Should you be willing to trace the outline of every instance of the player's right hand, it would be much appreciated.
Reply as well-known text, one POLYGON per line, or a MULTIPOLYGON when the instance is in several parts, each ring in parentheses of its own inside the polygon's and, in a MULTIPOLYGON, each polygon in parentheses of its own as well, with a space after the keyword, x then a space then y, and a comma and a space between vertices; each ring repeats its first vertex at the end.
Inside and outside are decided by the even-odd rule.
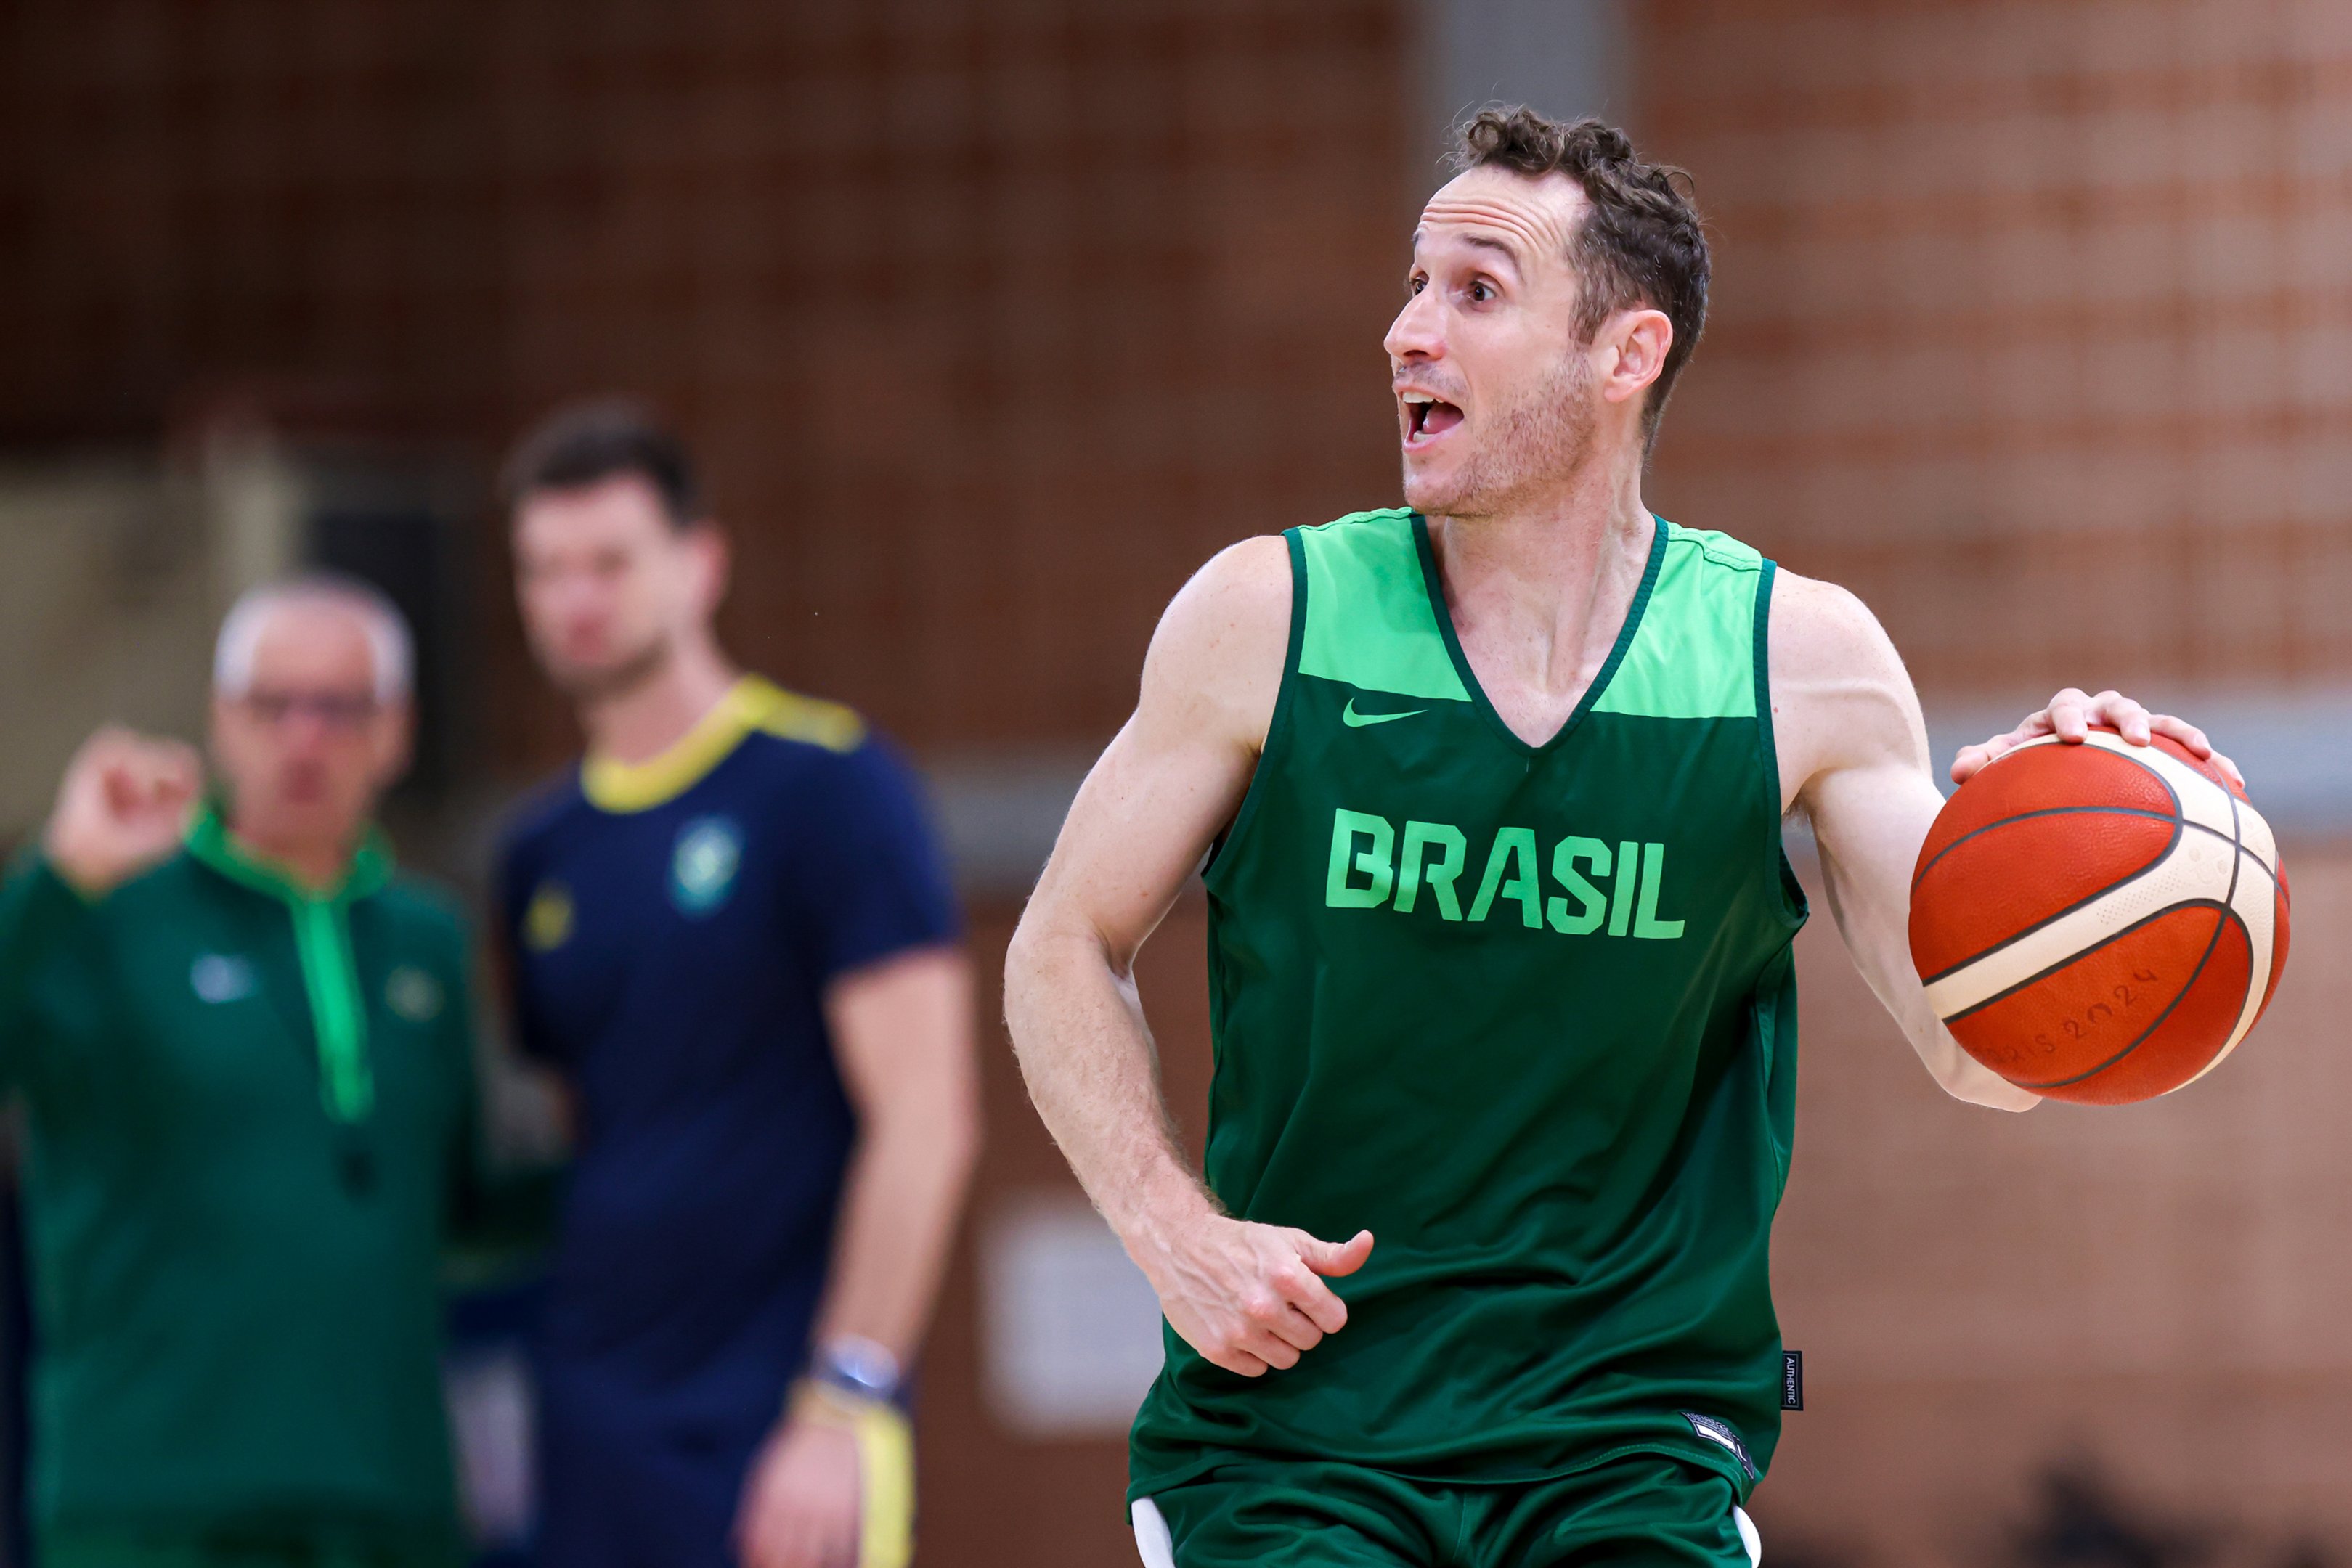
POLYGON ((1182 1338, 1213 1364, 1245 1376, 1259 1376, 1270 1368, 1286 1369, 1347 1322, 1347 1306, 1322 1281, 1352 1274, 1366 1262, 1374 1243, 1370 1231, 1360 1231, 1344 1244, 1322 1240, 1305 1231, 1207 1215, 1171 1239, 1147 1270, 1170 1323, 1182 1338))
POLYGON ((203 787, 203 768, 196 751, 182 742, 142 736, 121 727, 106 727, 86 740, 69 763, 43 841, 44 852, 59 874, 88 896, 98 896, 173 853, 179 845, 203 787))

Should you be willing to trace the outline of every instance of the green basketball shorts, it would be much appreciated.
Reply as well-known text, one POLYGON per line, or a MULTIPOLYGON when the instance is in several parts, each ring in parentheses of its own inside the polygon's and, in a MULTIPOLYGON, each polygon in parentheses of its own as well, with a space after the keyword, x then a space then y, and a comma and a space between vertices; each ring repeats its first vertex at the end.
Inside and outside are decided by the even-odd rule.
POLYGON ((1634 1454, 1564 1477, 1528 1483, 1439 1485, 1337 1462, 1249 1463, 1227 1466, 1132 1505, 1136 1536, 1144 1568, 1758 1568, 1761 1545, 1728 1480, 1713 1471, 1660 1455, 1634 1454))

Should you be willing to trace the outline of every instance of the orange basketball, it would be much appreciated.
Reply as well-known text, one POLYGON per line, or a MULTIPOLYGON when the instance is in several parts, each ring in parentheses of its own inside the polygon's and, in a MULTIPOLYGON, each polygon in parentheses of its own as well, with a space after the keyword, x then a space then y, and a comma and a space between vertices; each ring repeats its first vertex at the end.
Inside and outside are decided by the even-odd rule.
POLYGON ((2288 890, 2270 827, 2223 774, 2165 737, 2140 747, 2097 729, 2080 746, 2045 737, 2016 747, 1977 773, 1944 806, 1923 845, 1911 888, 1911 954, 1935 1010, 1974 1059, 2010 1082, 2051 1098, 2121 1104, 2171 1092, 2216 1068, 2249 1032, 2275 989, 2288 947, 2288 890))

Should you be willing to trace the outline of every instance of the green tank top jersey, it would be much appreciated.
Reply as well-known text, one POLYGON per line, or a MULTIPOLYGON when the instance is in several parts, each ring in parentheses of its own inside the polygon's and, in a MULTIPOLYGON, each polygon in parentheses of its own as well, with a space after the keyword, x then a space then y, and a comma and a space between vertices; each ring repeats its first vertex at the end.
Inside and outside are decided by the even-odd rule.
POLYGON ((1294 1368, 1251 1379, 1221 1371, 1168 1330, 1165 1366, 1134 1424, 1131 1496, 1145 1496, 1225 1464, 1288 1458, 1336 1460, 1439 1481, 1534 1480, 1644 1450, 1717 1467, 1746 1495, 1769 1459, 1778 1433, 1782 1364, 1769 1282, 1769 1233, 1790 1157, 1796 1063, 1791 943, 1806 907, 1783 856, 1765 646, 1773 564, 1736 540, 1658 521, 1642 584, 1608 661, 1560 732, 1540 747, 1517 739, 1485 697, 1454 635, 1423 518, 1378 510, 1286 534, 1295 589, 1286 668, 1255 781, 1206 871, 1214 1065, 1205 1161, 1208 1183, 1232 1215, 1339 1239, 1370 1228, 1377 1245, 1359 1274, 1333 1282, 1351 1318, 1294 1368))

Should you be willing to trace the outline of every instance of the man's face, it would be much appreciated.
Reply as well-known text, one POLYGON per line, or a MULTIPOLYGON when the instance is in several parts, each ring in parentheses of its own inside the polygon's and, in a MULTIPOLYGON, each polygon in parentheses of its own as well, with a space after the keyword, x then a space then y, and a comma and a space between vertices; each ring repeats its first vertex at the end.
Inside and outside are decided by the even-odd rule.
POLYGON ((410 734, 410 705, 378 700, 373 647, 358 611, 332 601, 294 601, 271 610, 256 643, 249 684, 242 694, 215 694, 210 737, 215 761, 228 789, 239 833, 265 846, 347 844, 357 840, 383 792, 407 765, 410 734))
POLYGON ((724 583, 724 551, 713 528, 674 527, 653 486, 635 476, 621 476, 574 488, 532 492, 517 507, 513 534, 519 601, 530 644, 551 680, 576 700, 592 700, 628 690, 662 668, 681 635, 708 623, 724 583))
POLYGON ((1407 301, 1386 336, 1401 429, 1405 500, 1421 512, 1465 517, 1490 514, 1531 487, 1557 481, 1575 470, 1591 447, 1595 424, 1592 367, 1578 325, 1579 281, 1569 256, 1587 200, 1576 182, 1561 174, 1532 179, 1505 170, 1483 167, 1455 178, 1431 198, 1416 232, 1407 301))

